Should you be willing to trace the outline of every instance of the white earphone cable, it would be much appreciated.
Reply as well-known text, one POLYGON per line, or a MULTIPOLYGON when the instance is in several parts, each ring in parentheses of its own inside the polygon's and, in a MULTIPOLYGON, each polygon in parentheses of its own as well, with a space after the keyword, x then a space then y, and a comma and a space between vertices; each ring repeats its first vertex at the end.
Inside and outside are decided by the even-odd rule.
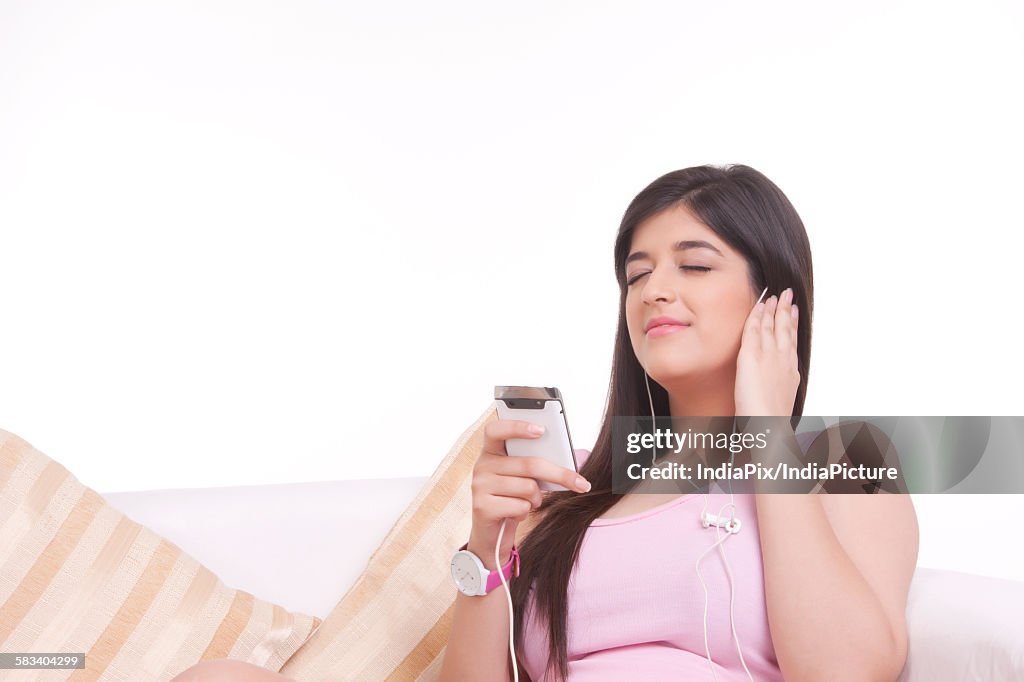
MULTIPOLYGON (((753 682, 752 676, 745 662, 739 642, 739 638, 735 626, 734 612, 735 594, 733 578, 727 557, 724 551, 724 542, 718 545, 720 553, 723 559, 730 586, 730 621, 732 629, 732 634, 736 644, 739 657, 749 679, 753 682)), ((728 506, 732 506, 735 512, 735 503, 730 503, 723 506, 720 512, 728 506)), ((719 533, 719 528, 716 524, 716 539, 719 533)))
MULTIPOLYGON (((716 543, 706 549, 698 558, 695 564, 697 575, 704 592, 704 601, 703 622, 704 638, 706 657, 709 663, 713 678, 717 682, 717 676, 710 653, 708 637, 708 609, 709 595, 706 584, 703 579, 699 566, 700 562, 707 553, 727 539, 731 533, 717 540, 716 543)), ((706 512, 708 500, 705 495, 705 503, 702 515, 706 512)), ((716 523, 716 539, 719 534, 719 527, 716 523)))
MULTIPOLYGON (((735 497, 729 481, 729 493, 732 501, 721 508, 720 512, 724 511, 728 507, 733 507, 732 517, 726 522, 727 534, 719 538, 723 520, 721 513, 714 520, 716 542, 705 550, 698 558, 695 563, 696 572, 704 592, 703 628, 704 632, 705 652, 714 680, 719 682, 710 652, 708 633, 708 610, 709 594, 699 567, 700 562, 706 554, 717 546, 725 564, 730 587, 730 616, 731 634, 735 641, 741 662, 750 682, 754 682, 752 676, 744 660, 738 635, 736 631, 733 605, 735 597, 734 583, 726 554, 723 546, 725 541, 739 530, 739 522, 735 515, 735 497)), ((704 506, 700 517, 706 526, 710 524, 706 521, 709 498, 708 495, 703 491, 691 480, 687 479, 702 495, 704 499, 704 506)), ((655 415, 649 383, 649 378, 645 370, 645 381, 651 409, 652 423, 655 419, 655 415)), ((652 467, 656 461, 656 449, 652 457, 652 467)))
POLYGON ((501 567, 499 551, 508 518, 502 520, 502 524, 498 536, 494 552, 495 564, 498 568, 499 575, 505 591, 507 600, 509 621, 509 649, 513 668, 514 682, 518 682, 519 678, 518 669, 514 646, 514 630, 513 605, 509 586, 501 567))

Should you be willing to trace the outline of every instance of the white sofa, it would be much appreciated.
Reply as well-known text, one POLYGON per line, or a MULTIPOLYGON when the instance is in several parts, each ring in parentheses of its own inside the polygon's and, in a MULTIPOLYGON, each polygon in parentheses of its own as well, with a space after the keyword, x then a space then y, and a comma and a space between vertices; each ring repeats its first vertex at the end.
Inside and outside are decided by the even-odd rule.
MULTIPOLYGON (((271 485, 104 493, 104 497, 115 507, 175 543, 214 571, 225 583, 294 610, 324 618, 354 582, 397 519, 428 479, 421 477, 271 485)), ((1024 680, 1024 582, 918 567, 906 607, 910 634, 910 654, 900 682, 955 680, 1024 680)))
POLYGON ((407 478, 351 480, 270 485, 102 493, 112 506, 181 547, 221 578, 226 585, 246 591, 289 609, 325 618, 364 569, 368 560, 428 478, 420 477, 407 478))

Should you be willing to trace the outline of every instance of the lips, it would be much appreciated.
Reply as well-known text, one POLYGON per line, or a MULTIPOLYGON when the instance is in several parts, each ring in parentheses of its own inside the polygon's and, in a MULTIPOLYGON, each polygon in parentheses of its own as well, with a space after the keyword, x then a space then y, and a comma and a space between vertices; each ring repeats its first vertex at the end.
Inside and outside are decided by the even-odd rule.
POLYGON ((661 326, 669 326, 673 327, 678 326, 690 326, 690 323, 667 316, 658 316, 648 321, 645 326, 645 332, 650 332, 651 330, 661 326))

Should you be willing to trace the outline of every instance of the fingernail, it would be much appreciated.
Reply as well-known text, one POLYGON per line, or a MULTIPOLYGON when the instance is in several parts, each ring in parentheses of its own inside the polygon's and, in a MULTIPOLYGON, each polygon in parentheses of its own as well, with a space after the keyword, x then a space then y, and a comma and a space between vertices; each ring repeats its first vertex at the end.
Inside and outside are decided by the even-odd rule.
POLYGON ((582 477, 578 476, 576 480, 576 487, 583 492, 588 492, 591 488, 591 484, 582 477))
POLYGON ((528 427, 528 431, 533 434, 537 435, 541 435, 545 432, 545 428, 541 425, 535 424, 530 424, 528 427))

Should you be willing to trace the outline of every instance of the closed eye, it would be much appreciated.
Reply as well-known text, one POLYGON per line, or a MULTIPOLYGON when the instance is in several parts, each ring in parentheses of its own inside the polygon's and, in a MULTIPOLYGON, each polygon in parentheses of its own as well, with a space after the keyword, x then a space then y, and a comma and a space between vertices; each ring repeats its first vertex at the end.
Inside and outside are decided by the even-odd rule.
MULTIPOLYGON (((680 266, 680 269, 685 270, 704 272, 710 271, 711 267, 699 266, 680 266)), ((625 285, 630 286, 641 278, 650 273, 644 272, 634 276, 627 281, 625 285)))

